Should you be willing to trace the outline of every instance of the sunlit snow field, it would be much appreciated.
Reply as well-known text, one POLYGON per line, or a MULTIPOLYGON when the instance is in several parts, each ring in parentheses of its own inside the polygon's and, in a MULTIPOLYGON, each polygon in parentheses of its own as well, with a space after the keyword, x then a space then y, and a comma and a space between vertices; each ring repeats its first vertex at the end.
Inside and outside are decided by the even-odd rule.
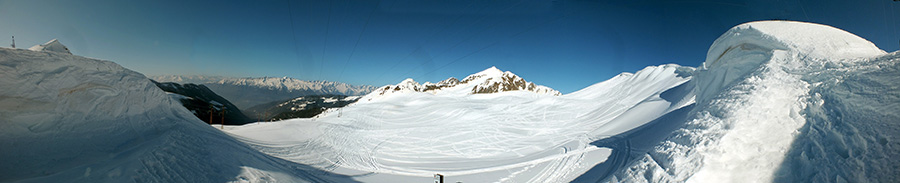
MULTIPOLYGON (((388 92, 372 93, 343 108, 329 110, 315 118, 253 123, 241 126, 213 127, 201 121, 142 75, 111 62, 72 55, 58 42, 32 50, 0 48, 0 139, 0 182, 431 182, 433 174, 443 174, 446 182, 889 182, 900 180, 900 163, 894 157, 900 156, 900 52, 886 53, 867 40, 837 28, 818 24, 784 21, 760 21, 735 26, 712 43, 704 63, 696 68, 671 64, 648 67, 634 73, 624 73, 578 91, 557 96, 551 90, 531 91, 504 91, 488 94, 470 94, 472 84, 430 92, 417 92, 403 88, 419 85, 407 79, 388 92)), ((479 84, 501 76, 504 72, 492 68, 473 74, 479 84)))

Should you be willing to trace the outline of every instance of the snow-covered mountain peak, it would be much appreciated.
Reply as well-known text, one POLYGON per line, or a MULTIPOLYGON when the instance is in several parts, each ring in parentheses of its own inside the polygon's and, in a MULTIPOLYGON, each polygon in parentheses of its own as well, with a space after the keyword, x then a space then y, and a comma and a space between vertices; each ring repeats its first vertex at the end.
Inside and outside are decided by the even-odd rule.
POLYGON ((539 94, 555 95, 556 96, 561 95, 560 92, 548 87, 534 84, 525 80, 509 71, 502 71, 494 66, 487 69, 468 76, 461 80, 451 77, 445 80, 435 83, 427 82, 420 84, 409 77, 396 85, 388 85, 377 89, 365 97, 365 101, 369 101, 373 98, 394 93, 401 93, 418 92, 429 93, 437 95, 452 95, 457 96, 475 94, 485 94, 519 90, 524 91, 528 91, 539 94))
POLYGON ((29 50, 36 51, 48 51, 64 53, 68 54, 72 54, 66 46, 62 44, 56 39, 52 39, 46 43, 30 47, 29 50))
POLYGON ((468 76, 462 79, 461 82, 463 83, 467 83, 476 80, 480 79, 493 78, 497 78, 501 77, 505 74, 512 74, 511 72, 507 71, 506 72, 502 71, 494 66, 492 66, 492 67, 468 76))
POLYGON ((417 91, 422 86, 417 82, 412 79, 412 78, 408 78, 399 83, 395 86, 395 90, 401 90, 399 89, 408 90, 412 90, 417 91))
POLYGON ((474 76, 479 75, 492 76, 498 76, 503 74, 505 72, 495 67, 497 66, 493 66, 482 71, 481 71, 471 75, 474 76))
POLYGON ((404 80, 397 84, 400 85, 419 85, 419 83, 415 81, 411 78, 408 78, 404 80))

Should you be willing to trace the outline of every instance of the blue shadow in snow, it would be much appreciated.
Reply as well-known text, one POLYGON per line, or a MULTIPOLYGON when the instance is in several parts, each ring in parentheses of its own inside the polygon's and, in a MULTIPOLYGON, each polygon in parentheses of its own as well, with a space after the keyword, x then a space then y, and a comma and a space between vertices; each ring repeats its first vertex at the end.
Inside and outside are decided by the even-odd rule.
POLYGON ((618 135, 592 142, 589 144, 599 147, 607 147, 613 149, 612 153, 605 162, 599 164, 593 167, 583 174, 571 182, 598 182, 605 179, 616 172, 621 168, 642 157, 642 155, 650 151, 655 146, 665 139, 675 130, 685 124, 688 115, 694 108, 696 104, 691 104, 662 116, 648 123, 618 135))

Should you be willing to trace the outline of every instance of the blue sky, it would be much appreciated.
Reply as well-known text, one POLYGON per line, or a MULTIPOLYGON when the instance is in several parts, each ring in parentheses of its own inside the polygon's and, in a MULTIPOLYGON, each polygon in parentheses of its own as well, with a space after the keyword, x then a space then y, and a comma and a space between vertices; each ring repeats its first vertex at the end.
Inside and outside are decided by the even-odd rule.
POLYGON ((464 77, 492 66, 511 71, 530 81, 568 93, 605 80, 621 72, 635 72, 647 66, 671 63, 692 66, 702 63, 709 45, 730 27, 749 21, 779 19, 822 23, 843 29, 870 40, 885 51, 896 51, 900 45, 900 2, 885 0, 840 1, 835 0, 737 1, 693 0, 649 1, 499 0, 495 1, 477 0, 429 1, 413 0, 211 1, 130 1, 0 0, 0 44, 9 46, 11 36, 15 36, 18 47, 25 48, 57 38, 77 55, 110 60, 147 75, 211 75, 244 77, 285 76, 308 80, 325 80, 377 86, 396 83, 406 78, 435 82, 451 77, 464 77))

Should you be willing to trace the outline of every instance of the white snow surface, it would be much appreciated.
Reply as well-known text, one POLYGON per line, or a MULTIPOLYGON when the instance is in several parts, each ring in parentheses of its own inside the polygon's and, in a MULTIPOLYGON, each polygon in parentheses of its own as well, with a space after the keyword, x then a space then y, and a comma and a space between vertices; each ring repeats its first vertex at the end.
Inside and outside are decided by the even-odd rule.
POLYGON ((697 105, 686 123, 662 142, 606 180, 612 182, 891 182, 900 179, 899 162, 895 159, 900 149, 897 143, 900 127, 898 115, 900 99, 898 88, 898 53, 888 55, 868 41, 850 33, 829 26, 809 23, 784 21, 763 21, 746 23, 733 28, 717 39, 711 47, 705 63, 697 71, 692 81, 697 87, 697 105))
POLYGON ((737 25, 714 41, 702 66, 696 69, 672 64, 651 66, 634 73, 625 73, 564 96, 521 89, 474 95, 472 90, 500 80, 486 78, 513 78, 511 73, 491 68, 460 80, 452 78, 438 83, 420 84, 410 79, 378 90, 391 93, 363 96, 360 101, 339 109, 330 109, 316 118, 224 127, 224 133, 200 121, 142 75, 110 62, 59 53, 0 48, 0 105, 0 182, 431 182, 433 173, 445 174, 445 182, 879 182, 900 181, 900 133, 900 52, 886 53, 864 39, 836 28, 818 24, 784 21, 762 21, 737 25))
POLYGON ((30 47, 29 50, 36 51, 45 51, 58 52, 63 53, 72 54, 67 47, 62 44, 56 39, 52 39, 46 43, 30 47))
POLYGON ((345 176, 331 174, 308 166, 278 159, 261 153, 197 119, 177 101, 157 87, 141 74, 124 68, 114 63, 62 53, 0 48, 0 89, 0 148, 0 182, 263 182, 275 180, 290 182, 347 182, 352 180, 345 176))
MULTIPOLYGON (((438 95, 421 92, 398 92, 367 102, 359 102, 343 108, 330 110, 315 119, 295 119, 273 123, 258 123, 228 128, 229 132, 267 154, 343 174, 364 174, 354 179, 366 182, 428 182, 434 173, 444 174, 447 182, 569 182, 608 157, 610 148, 600 148, 589 143, 641 126, 662 115, 693 103, 692 93, 682 93, 668 99, 660 98, 660 94, 689 80, 689 72, 680 72, 691 68, 670 64, 648 67, 634 74, 626 73, 571 94, 560 96, 541 94, 528 91, 511 91, 487 94, 438 95)), ((406 88, 419 87, 418 83, 408 79, 397 85, 406 88)), ((489 73, 482 72, 473 76, 489 76, 503 72, 489 73)))

